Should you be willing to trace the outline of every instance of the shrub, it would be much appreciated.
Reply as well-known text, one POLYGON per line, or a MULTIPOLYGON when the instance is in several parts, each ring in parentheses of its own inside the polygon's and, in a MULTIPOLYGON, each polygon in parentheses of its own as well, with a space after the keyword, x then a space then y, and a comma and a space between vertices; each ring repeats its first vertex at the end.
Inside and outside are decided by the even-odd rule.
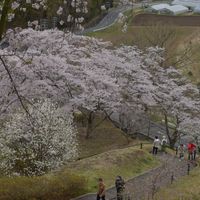
POLYGON ((74 174, 68 173, 61 173, 57 175, 52 175, 37 177, 26 177, 0 178, 0 199, 3 200, 68 200, 74 197, 78 196, 87 192, 86 185, 86 180, 82 177, 74 174))
POLYGON ((41 175, 50 170, 55 169, 70 159, 74 159, 77 155, 77 146, 76 131, 73 126, 71 117, 61 112, 58 107, 46 98, 45 100, 39 101, 28 107, 30 117, 22 109, 12 114, 11 118, 5 123, 5 128, 0 133, 0 153, 1 161, 0 163, 1 171, 4 171, 6 175, 13 175, 15 174, 25 176, 41 175))

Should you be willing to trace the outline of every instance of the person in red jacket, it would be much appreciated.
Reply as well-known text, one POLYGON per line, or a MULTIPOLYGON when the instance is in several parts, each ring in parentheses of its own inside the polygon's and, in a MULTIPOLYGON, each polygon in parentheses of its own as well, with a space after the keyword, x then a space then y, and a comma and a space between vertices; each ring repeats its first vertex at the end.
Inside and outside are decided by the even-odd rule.
POLYGON ((188 144, 188 160, 193 160, 196 158, 194 156, 196 148, 196 145, 191 142, 189 143, 188 144))

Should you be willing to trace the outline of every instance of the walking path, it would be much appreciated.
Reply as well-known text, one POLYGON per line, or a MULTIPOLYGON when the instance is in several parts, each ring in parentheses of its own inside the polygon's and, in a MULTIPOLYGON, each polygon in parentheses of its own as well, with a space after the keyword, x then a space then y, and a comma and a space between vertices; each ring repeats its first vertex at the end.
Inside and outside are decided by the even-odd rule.
MULTIPOLYGON (((158 191, 158 189, 168 185, 171 184, 172 178, 172 174, 175 181, 176 180, 181 177, 187 175, 188 169, 188 162, 186 161, 179 161, 179 159, 169 154, 161 154, 157 155, 158 159, 162 162, 162 165, 143 174, 131 179, 127 181, 126 185, 126 189, 131 196, 134 200, 148 199, 148 195, 150 197, 158 191)), ((107 200, 114 200, 116 196, 116 191, 114 187, 109 189, 106 192, 106 196, 107 200)), ((96 200, 96 194, 89 194, 76 198, 76 200, 96 200)), ((189 164, 191 165, 191 170, 195 165, 193 164, 189 164)))

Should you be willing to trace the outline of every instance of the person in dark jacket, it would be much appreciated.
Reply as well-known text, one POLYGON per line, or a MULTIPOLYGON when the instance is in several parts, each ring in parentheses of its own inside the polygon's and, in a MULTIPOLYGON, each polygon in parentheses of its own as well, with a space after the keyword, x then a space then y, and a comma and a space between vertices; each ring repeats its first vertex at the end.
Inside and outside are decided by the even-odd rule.
POLYGON ((117 176, 116 179, 115 183, 117 194, 117 200, 123 200, 123 196, 125 188, 125 183, 122 177, 121 176, 117 176))

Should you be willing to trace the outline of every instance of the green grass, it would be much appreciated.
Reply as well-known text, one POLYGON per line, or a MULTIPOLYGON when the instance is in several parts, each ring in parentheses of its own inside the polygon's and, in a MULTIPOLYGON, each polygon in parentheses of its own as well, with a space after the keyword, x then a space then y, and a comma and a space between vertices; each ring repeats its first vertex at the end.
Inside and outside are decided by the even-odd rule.
POLYGON ((104 123, 95 130, 90 139, 85 139, 84 129, 79 129, 79 134, 80 154, 84 157, 89 157, 68 164, 58 171, 39 177, 16 177, 12 178, 4 177, 0 177, 0 199, 5 200, 19 200, 23 199, 27 200, 36 199, 52 200, 57 199, 64 200, 68 200, 73 197, 81 195, 90 192, 95 192, 97 189, 97 181, 99 177, 102 177, 105 181, 107 188, 114 185, 115 176, 120 175, 127 179, 131 178, 147 170, 154 168, 160 164, 149 152, 152 145, 145 145, 143 150, 140 149, 140 141, 131 139, 128 145, 126 137, 116 128, 108 121, 104 121, 104 123), (130 145, 136 145, 131 147, 130 145))
MULTIPOLYGON (((104 30, 90 33, 88 33, 88 36, 104 39, 102 40, 106 41, 110 41, 112 42, 114 46, 119 46, 124 44, 129 45, 133 45, 134 40, 137 39, 139 33, 143 31, 147 27, 143 26, 136 26, 128 25, 128 29, 127 32, 123 33, 122 30, 122 24, 117 23, 112 26, 104 30)), ((199 31, 200 29, 196 27, 176 27, 177 32, 176 37, 176 43, 172 46, 176 46, 180 44, 183 44, 183 40, 185 43, 185 39, 192 35, 194 34, 192 33, 199 31)), ((141 42, 143 41, 138 41, 138 45, 141 42)))
POLYGON ((97 189, 97 181, 99 177, 103 178, 107 187, 107 188, 114 185, 115 177, 118 175, 120 175, 127 179, 131 178, 145 171, 153 168, 159 165, 159 161, 154 158, 149 152, 151 145, 148 145, 141 151, 140 146, 130 147, 123 149, 119 149, 110 151, 85 159, 69 164, 64 170, 68 171, 72 171, 73 173, 81 175, 85 177, 88 181, 88 190, 91 192, 95 192, 97 189))
MULTIPOLYGON (((143 141, 135 139, 129 139, 129 143, 127 142, 127 138, 122 134, 121 130, 114 127, 110 121, 104 121, 92 134, 90 139, 85 139, 85 128, 79 128, 79 138, 80 154, 80 158, 85 158, 78 161, 69 164, 61 169, 68 172, 68 171, 73 173, 78 174, 84 177, 88 180, 88 192, 95 192, 97 188, 97 181, 99 177, 102 177, 105 181, 107 187, 113 186, 116 175, 122 175, 126 179, 128 179, 154 167, 160 164, 158 160, 154 159, 151 154, 149 154, 152 145, 144 145, 144 149, 140 151, 140 142, 147 143, 147 141, 143 141)), ((95 124, 101 119, 96 119, 95 124)))
POLYGON ((138 9, 133 11, 131 10, 127 11, 125 14, 125 16, 127 16, 128 27, 128 31, 125 33, 122 32, 122 30, 123 24, 119 23, 116 23, 108 28, 100 31, 90 33, 86 34, 89 36, 103 39, 105 41, 110 41, 112 42, 114 46, 119 46, 124 44, 128 45, 132 45, 133 43, 133 36, 138 30, 137 28, 133 28, 130 24, 132 20, 131 20, 135 15, 137 13, 141 12, 141 9, 138 9))
POLYGON ((0 199, 3 200, 59 200, 69 200, 77 196, 82 194, 87 193, 87 184, 85 179, 81 176, 68 173, 60 173, 55 175, 51 174, 43 176, 37 177, 15 177, 9 178, 11 177, 0 178, 0 199))

